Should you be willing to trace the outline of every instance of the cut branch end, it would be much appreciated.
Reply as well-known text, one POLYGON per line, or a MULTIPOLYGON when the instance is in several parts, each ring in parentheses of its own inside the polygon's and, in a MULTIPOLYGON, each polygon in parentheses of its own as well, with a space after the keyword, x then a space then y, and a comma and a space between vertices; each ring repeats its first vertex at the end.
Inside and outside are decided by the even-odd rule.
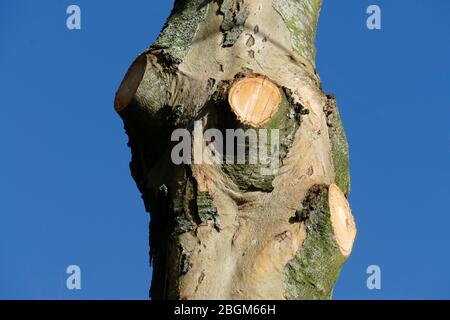
POLYGON ((342 254, 346 257, 350 255, 356 235, 356 225, 348 202, 344 194, 337 185, 331 184, 329 188, 329 204, 332 224, 336 241, 342 254))
POLYGON ((145 55, 140 55, 130 67, 120 85, 115 97, 114 107, 116 112, 120 112, 128 106, 132 100, 144 76, 147 65, 147 59, 145 55))
POLYGON ((233 111, 242 123, 255 127, 259 127, 270 120, 278 110, 281 100, 281 94, 278 87, 266 77, 261 76, 253 77, 248 76, 236 82, 229 91, 229 102, 233 111))

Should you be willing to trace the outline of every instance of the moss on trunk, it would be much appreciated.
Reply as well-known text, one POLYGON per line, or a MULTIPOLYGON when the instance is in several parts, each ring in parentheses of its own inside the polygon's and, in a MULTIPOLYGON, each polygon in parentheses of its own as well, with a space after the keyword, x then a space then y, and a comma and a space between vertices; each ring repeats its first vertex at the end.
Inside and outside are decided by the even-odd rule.
POLYGON ((322 185, 318 185, 311 188, 302 205, 302 209, 297 212, 297 219, 305 221, 307 230, 307 238, 295 257, 287 264, 285 269, 286 281, 286 290, 285 294, 287 299, 301 300, 324 299, 330 299, 332 296, 333 288, 340 271, 346 259, 342 254, 335 239, 334 233, 331 222, 330 210, 328 202, 328 186, 322 185))

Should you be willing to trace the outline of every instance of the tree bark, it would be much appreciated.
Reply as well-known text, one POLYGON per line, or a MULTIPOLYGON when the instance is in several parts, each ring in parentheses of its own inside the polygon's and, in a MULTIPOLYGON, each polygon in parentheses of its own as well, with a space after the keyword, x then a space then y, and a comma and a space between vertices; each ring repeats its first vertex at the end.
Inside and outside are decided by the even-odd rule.
MULTIPOLYGON (((130 168, 151 218, 150 241, 153 275, 150 294, 153 299, 328 299, 344 262, 351 252, 356 230, 346 198, 350 190, 348 146, 334 97, 323 93, 315 65, 315 35, 322 0, 176 0, 173 10, 157 40, 137 58, 128 71, 116 95, 115 107, 124 122, 132 155, 130 168), (233 161, 174 164, 171 155, 176 142, 171 137, 174 129, 186 128, 191 133, 213 128, 225 133, 227 129, 279 130, 279 144, 265 141, 265 145, 279 156, 280 166, 277 171, 264 163, 252 164, 233 161), (270 119, 245 121, 246 109, 264 104, 264 98, 250 89, 252 85, 272 91, 270 119), (242 79, 247 81, 245 89, 230 90, 242 79), (229 97, 231 91, 239 97, 229 97)), ((208 150, 208 143, 194 139, 193 145, 208 150)), ((245 149, 249 161, 249 149, 257 142, 250 140, 245 149)))

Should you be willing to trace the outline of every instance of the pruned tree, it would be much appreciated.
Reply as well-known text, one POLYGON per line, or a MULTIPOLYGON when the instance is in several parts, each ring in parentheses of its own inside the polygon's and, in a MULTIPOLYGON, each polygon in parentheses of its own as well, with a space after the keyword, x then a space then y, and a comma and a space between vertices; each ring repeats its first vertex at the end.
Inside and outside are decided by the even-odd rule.
POLYGON ((356 232, 354 221, 346 198, 350 188, 348 150, 347 142, 334 97, 323 93, 315 65, 315 36, 322 0, 176 0, 171 14, 156 41, 137 58, 129 69, 116 95, 115 108, 124 121, 132 156, 130 168, 151 218, 150 241, 153 276, 150 293, 153 299, 328 299, 344 263, 351 251, 356 232), (180 164, 173 160, 175 155, 190 160, 180 164), (245 152, 244 163, 236 154, 240 147, 245 152), (179 147, 184 143, 189 149, 179 147), (264 155, 264 147, 270 150, 264 155))

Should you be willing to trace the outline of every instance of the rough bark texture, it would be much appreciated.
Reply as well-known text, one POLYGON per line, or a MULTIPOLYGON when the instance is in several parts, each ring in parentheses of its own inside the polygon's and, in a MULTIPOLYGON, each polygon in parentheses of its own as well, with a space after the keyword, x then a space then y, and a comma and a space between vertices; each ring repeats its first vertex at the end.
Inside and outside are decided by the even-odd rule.
POLYGON ((130 68, 116 95, 115 107, 124 121, 132 154, 130 169, 143 198, 147 211, 151 213, 150 240, 153 274, 150 296, 154 299, 317 299, 330 298, 335 281, 346 258, 336 243, 330 218, 327 187, 334 182, 347 195, 349 190, 348 147, 334 97, 323 94, 319 78, 315 71, 315 34, 322 0, 176 0, 173 11, 156 42, 139 56, 130 68), (235 164, 212 165, 208 164, 174 165, 170 157, 172 148, 171 133, 175 128, 186 128, 194 132, 194 121, 201 120, 205 129, 249 129, 238 120, 228 104, 228 91, 238 78, 263 75, 277 85, 282 93, 282 102, 276 114, 259 129, 280 128, 280 169, 268 175, 261 175, 263 165, 235 164))

